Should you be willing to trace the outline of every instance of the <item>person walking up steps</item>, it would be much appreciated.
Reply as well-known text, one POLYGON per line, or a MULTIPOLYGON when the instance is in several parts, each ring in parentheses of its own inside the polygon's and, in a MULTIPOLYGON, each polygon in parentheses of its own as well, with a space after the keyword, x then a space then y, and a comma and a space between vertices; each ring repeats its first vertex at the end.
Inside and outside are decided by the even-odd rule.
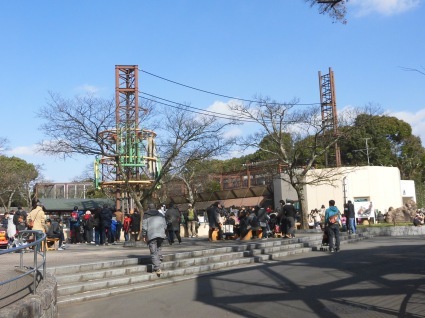
POLYGON ((161 249, 163 241, 166 237, 167 224, 166 223, 165 216, 156 209, 154 204, 150 203, 148 206, 148 209, 144 214, 142 222, 142 237, 144 242, 146 242, 149 248, 153 266, 153 273, 154 271, 159 278, 161 274, 162 251, 161 249))

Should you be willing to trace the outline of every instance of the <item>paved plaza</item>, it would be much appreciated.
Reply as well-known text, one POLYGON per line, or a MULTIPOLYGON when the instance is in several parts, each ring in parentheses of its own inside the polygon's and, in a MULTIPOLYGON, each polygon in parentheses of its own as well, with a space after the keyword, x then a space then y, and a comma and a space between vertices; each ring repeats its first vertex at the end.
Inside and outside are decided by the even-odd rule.
MULTIPOLYGON (((233 317, 425 317, 425 239, 421 236, 413 237, 377 237, 351 244, 345 244, 341 252, 334 254, 318 251, 290 256, 282 260, 255 264, 247 267, 234 268, 201 276, 195 279, 102 299, 83 302, 73 305, 59 305, 59 314, 61 318, 95 317, 110 317, 118 315, 139 316, 144 313, 157 317, 198 317, 202 316, 233 317)), ((99 247, 92 245, 71 245, 66 251, 48 252, 48 268, 53 267, 137 257, 150 255, 147 247, 125 247, 118 245, 99 247)), ((181 245, 164 246, 164 254, 201 249, 239 243, 235 242, 224 242, 210 243, 204 238, 197 239, 185 239, 181 245)), ((18 254, 2 257, 1 274, 5 275, 5 269, 17 264, 18 254)))

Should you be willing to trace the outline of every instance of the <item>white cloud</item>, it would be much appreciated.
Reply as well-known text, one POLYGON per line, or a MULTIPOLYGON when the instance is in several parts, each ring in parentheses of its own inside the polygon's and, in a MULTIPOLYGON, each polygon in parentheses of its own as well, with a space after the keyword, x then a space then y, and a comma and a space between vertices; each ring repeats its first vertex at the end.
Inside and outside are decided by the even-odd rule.
POLYGON ((77 91, 79 91, 85 93, 93 94, 95 95, 101 91, 101 88, 91 85, 86 84, 78 87, 77 86, 77 91))
POLYGON ((229 116, 235 116, 235 113, 233 112, 229 109, 229 105, 232 105, 239 102, 235 100, 229 100, 229 101, 225 103, 220 101, 217 101, 215 102, 206 109, 206 110, 229 116))
POLYGON ((243 135, 243 133, 242 129, 238 128, 239 127, 235 127, 228 130, 224 133, 224 138, 229 138, 238 137, 243 135))
POLYGON ((413 9, 419 6, 423 0, 352 0, 347 3, 356 8, 357 15, 362 16, 367 15, 373 13, 377 13, 382 15, 389 16, 399 14, 413 9))
POLYGON ((36 144, 28 146, 21 146, 10 149, 6 151, 6 154, 10 156, 18 156, 16 157, 30 155, 35 155, 39 154, 38 151, 38 145, 34 145, 36 144))
MULTIPOLYGON (((218 117, 220 115, 230 118, 237 119, 242 119, 240 114, 234 112, 229 108, 229 104, 230 105, 234 106, 242 102, 238 100, 230 100, 226 102, 217 101, 205 109, 211 112, 217 113, 218 117)), ((251 134, 255 131, 259 129, 259 125, 255 123, 251 122, 246 122, 241 120, 238 125, 230 128, 225 132, 224 137, 227 138, 238 137, 251 134)))
POLYGON ((393 116, 403 120, 411 125, 413 134, 420 137, 422 142, 422 145, 425 146, 425 109, 422 109, 417 112, 414 113, 410 112, 389 112, 389 116, 393 116))

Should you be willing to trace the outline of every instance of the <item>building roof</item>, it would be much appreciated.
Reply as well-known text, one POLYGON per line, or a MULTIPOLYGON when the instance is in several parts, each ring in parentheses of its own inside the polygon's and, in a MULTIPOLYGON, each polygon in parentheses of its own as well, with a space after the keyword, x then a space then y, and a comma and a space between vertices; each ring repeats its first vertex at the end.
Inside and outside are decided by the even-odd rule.
MULTIPOLYGON (((204 210, 206 209, 214 203, 218 201, 219 202, 226 208, 233 206, 233 205, 237 207, 246 206, 244 207, 253 206, 257 206, 258 204, 262 204, 262 205, 266 204, 267 198, 264 196, 260 196, 256 197, 253 197, 239 198, 220 200, 207 201, 199 202, 195 202, 195 206, 194 204, 195 209, 200 210, 204 210)), ((270 199, 268 203, 272 205, 272 200, 270 199)))
POLYGON ((64 212, 73 211, 74 206, 78 206, 79 210, 93 210, 106 204, 113 209, 115 206, 115 201, 110 199, 100 198, 102 199, 51 199, 45 198, 40 200, 48 212, 64 212))

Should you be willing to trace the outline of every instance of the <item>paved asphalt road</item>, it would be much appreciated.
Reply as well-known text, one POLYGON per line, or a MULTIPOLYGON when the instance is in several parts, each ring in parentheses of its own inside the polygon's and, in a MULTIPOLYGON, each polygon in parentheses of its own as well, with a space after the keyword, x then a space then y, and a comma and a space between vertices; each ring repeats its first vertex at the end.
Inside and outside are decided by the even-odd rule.
POLYGON ((335 254, 317 251, 288 257, 281 261, 274 261, 249 267, 229 270, 170 285, 88 302, 59 306, 59 318, 100 317, 251 317, 321 317, 325 318, 342 317, 425 317, 425 239, 421 237, 378 237, 357 243, 343 245, 343 250, 335 254))

